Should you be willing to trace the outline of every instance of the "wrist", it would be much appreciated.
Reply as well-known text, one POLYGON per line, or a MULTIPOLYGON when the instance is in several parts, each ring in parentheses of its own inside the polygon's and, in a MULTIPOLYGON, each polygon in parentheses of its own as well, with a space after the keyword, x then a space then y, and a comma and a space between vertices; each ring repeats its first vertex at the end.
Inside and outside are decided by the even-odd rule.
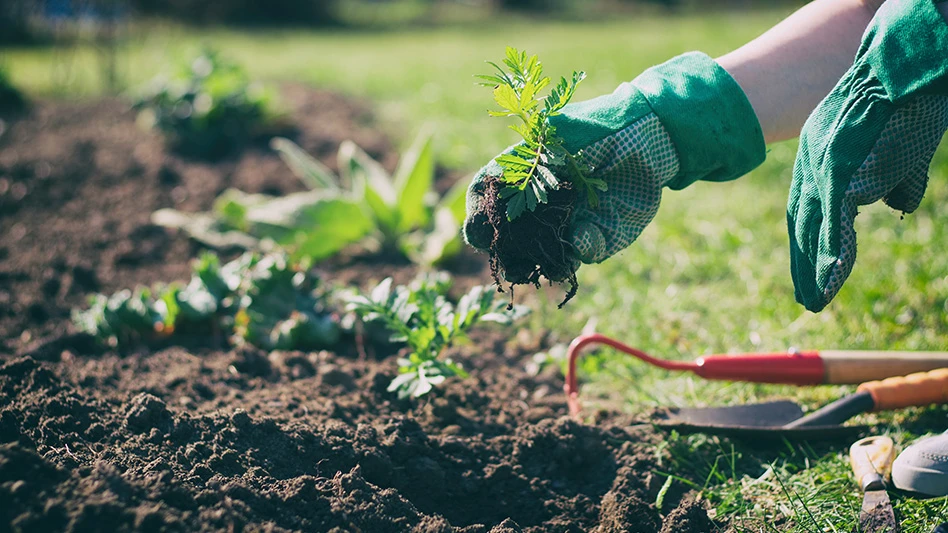
POLYGON ((948 94, 948 63, 944 60, 948 51, 948 26, 943 9, 946 4, 942 3, 937 4, 930 0, 889 0, 877 12, 865 34, 857 56, 857 62, 861 58, 884 89, 887 99, 894 102, 919 94, 928 93, 948 94))
POLYGON ((632 82, 644 97, 667 131, 677 151, 680 168, 678 173, 667 185, 673 189, 681 189, 697 180, 724 181, 735 179, 748 172, 763 162, 765 155, 764 139, 760 124, 750 103, 740 86, 726 70, 705 54, 692 52, 677 57, 644 72, 632 82))

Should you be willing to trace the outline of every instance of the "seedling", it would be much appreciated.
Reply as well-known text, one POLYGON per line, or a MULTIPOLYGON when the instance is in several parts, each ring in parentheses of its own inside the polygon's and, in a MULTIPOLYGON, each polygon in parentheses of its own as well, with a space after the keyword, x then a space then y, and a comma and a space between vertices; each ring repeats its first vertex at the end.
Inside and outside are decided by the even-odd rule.
POLYGON ((109 297, 99 294, 91 296, 89 310, 73 312, 73 321, 80 330, 91 334, 108 347, 123 349, 140 343, 167 342, 188 335, 205 335, 216 332, 227 334, 233 344, 247 343, 266 349, 321 349, 331 345, 339 339, 339 327, 326 302, 326 295, 318 292, 318 280, 309 274, 304 265, 291 263, 284 255, 276 254, 267 255, 247 254, 222 266, 214 254, 205 254, 194 263, 192 279, 185 286, 175 284, 149 289, 123 290, 109 297))
POLYGON ((589 203, 594 206, 598 203, 597 190, 606 190, 604 181, 588 177, 589 169, 582 163, 582 153, 572 154, 567 151, 554 126, 549 123, 548 119, 559 114, 571 99, 577 86, 586 76, 585 72, 574 71, 569 81, 563 76, 544 99, 540 92, 550 84, 550 78, 543 75, 543 68, 536 55, 528 56, 526 52, 507 46, 504 62, 509 72, 493 62, 487 61, 496 69, 496 74, 478 75, 484 85, 493 87, 494 100, 500 107, 501 111, 489 111, 490 115, 496 117, 516 117, 520 122, 508 127, 520 135, 524 141, 510 152, 497 156, 496 161, 504 171, 502 177, 505 187, 500 190, 499 197, 506 200, 507 220, 515 220, 525 210, 534 211, 538 205, 547 203, 550 190, 560 190, 565 180, 578 192, 586 195, 589 203))
POLYGON ((505 302, 495 297, 496 292, 485 286, 476 286, 458 300, 456 306, 445 298, 451 282, 444 276, 431 275, 417 279, 412 285, 392 287, 392 278, 385 279, 367 295, 353 294, 346 297, 347 310, 354 312, 365 322, 381 324, 390 333, 388 341, 405 343, 410 351, 409 356, 399 359, 399 375, 393 379, 388 388, 389 392, 397 392, 399 398, 423 396, 450 376, 467 377, 466 373, 461 366, 450 359, 440 359, 445 349, 466 336, 468 330, 482 321, 509 325, 529 311, 519 306, 507 310, 505 302))
POLYGON ((484 85, 493 86, 494 101, 501 107, 501 111, 490 111, 491 116, 514 117, 519 122, 510 126, 524 141, 495 159, 502 171, 500 176, 485 176, 482 186, 485 200, 478 215, 486 219, 493 233, 482 236, 491 242, 489 248, 491 273, 499 288, 503 286, 501 277, 510 283, 511 294, 515 284, 531 284, 539 288, 541 276, 553 281, 566 281, 571 285, 560 308, 576 293, 578 286, 575 271, 579 263, 567 235, 577 198, 584 198, 590 207, 598 204, 598 192, 606 189, 604 181, 591 177, 592 169, 584 164, 582 152, 570 153, 549 118, 558 116, 571 99, 577 86, 585 77, 584 72, 574 72, 569 80, 562 77, 545 98, 539 93, 550 84, 537 57, 508 47, 503 62, 507 69, 489 61, 497 73, 479 76, 484 85))

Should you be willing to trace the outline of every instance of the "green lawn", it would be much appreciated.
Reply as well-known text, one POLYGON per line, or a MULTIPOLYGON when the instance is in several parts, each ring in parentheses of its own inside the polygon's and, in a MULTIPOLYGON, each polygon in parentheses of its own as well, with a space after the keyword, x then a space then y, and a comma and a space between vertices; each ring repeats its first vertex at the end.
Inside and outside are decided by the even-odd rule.
MULTIPOLYGON (((606 263, 580 269, 580 294, 560 313, 554 307, 562 292, 544 291, 534 303, 536 328, 550 328, 565 342, 592 318, 600 330, 660 356, 690 359, 709 352, 780 351, 789 348, 944 349, 948 344, 948 223, 948 151, 944 146, 936 157, 928 193, 918 212, 904 219, 881 204, 865 208, 857 222, 860 256, 851 278, 833 304, 820 314, 811 314, 795 303, 788 265, 785 205, 796 144, 792 142, 772 146, 766 164, 742 179, 726 184, 698 183, 683 192, 667 192, 657 219, 632 247, 606 263)), ((715 56, 738 46, 787 15, 787 7, 761 12, 637 18, 577 23, 508 20, 501 24, 322 33, 202 31, 169 28, 137 33, 119 59, 127 82, 133 88, 207 41, 244 63, 254 75, 269 80, 301 80, 369 98, 376 103, 387 131, 403 146, 425 122, 436 125, 439 159, 452 168, 471 172, 515 139, 502 121, 486 117, 490 94, 473 83, 472 75, 485 71, 483 60, 499 58, 507 44, 539 53, 551 75, 584 68, 589 76, 578 92, 579 100, 607 92, 645 68, 687 50, 701 50, 715 56)), ((859 506, 859 495, 849 475, 844 449, 790 444, 762 451, 724 438, 673 435, 655 452, 661 473, 673 475, 672 488, 695 488, 741 531, 851 531, 859 506)), ((812 408, 853 389, 844 386, 809 389, 707 382, 685 375, 674 376, 607 353, 589 360, 583 392, 588 404, 640 411, 644 406, 725 404, 793 395, 812 408)), ((36 94, 94 94, 100 91, 92 50, 59 52, 43 48, 0 51, 17 84, 36 94)), ((862 418, 883 422, 879 429, 904 445, 916 436, 948 428, 948 409, 933 408, 862 418)), ((948 498, 923 501, 899 497, 895 500, 906 531, 928 533, 948 511, 948 498)))

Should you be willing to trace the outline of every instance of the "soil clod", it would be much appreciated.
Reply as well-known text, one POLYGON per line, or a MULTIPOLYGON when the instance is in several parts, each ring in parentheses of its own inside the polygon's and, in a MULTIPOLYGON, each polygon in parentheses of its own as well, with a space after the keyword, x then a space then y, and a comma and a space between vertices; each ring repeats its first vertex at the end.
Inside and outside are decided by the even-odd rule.
POLYGON ((499 195, 505 184, 499 177, 487 176, 484 181, 485 187, 483 208, 493 233, 488 249, 491 274, 499 289, 503 290, 502 278, 510 284, 511 301, 513 297, 513 286, 520 284, 528 284, 540 288, 541 276, 553 282, 567 282, 569 286, 566 296, 559 305, 560 309, 577 293, 578 283, 575 272, 577 266, 572 245, 566 238, 573 211, 575 193, 565 181, 559 190, 551 191, 547 203, 537 205, 535 211, 526 210, 513 221, 507 219, 506 203, 499 195))

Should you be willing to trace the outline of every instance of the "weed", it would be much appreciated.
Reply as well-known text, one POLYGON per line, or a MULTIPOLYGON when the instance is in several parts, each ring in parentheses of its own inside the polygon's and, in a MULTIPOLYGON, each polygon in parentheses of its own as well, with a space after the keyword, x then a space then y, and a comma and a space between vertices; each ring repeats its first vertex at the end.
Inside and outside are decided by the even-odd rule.
POLYGON ((582 153, 572 154, 563 146, 564 142, 548 119, 559 114, 572 97, 578 84, 586 77, 585 71, 573 72, 570 81, 563 77, 545 98, 540 97, 541 91, 549 85, 551 80, 543 75, 543 68, 536 55, 530 56, 525 52, 507 46, 504 62, 509 72, 492 62, 487 62, 495 68, 496 74, 478 75, 484 85, 493 87, 494 100, 501 107, 501 111, 489 111, 492 117, 517 117, 521 122, 508 127, 522 136, 523 142, 495 159, 503 170, 503 187, 497 195, 506 201, 506 215, 508 220, 514 220, 526 210, 533 211, 540 205, 548 202, 549 191, 560 190, 563 181, 568 181, 578 193, 586 195, 591 206, 598 204, 597 190, 606 190, 604 181, 588 177, 589 169, 582 163, 582 153))
POLYGON ((578 264, 571 244, 566 238, 577 196, 585 196, 590 206, 598 203, 597 190, 605 190, 605 182, 588 176, 590 170, 583 162, 581 153, 571 154, 548 119, 557 115, 570 100, 578 83, 586 77, 584 72, 574 72, 570 81, 563 77, 544 99, 539 93, 550 84, 537 57, 508 47, 503 62, 510 72, 491 62, 497 73, 477 76, 493 89, 494 99, 502 111, 490 111, 491 116, 516 117, 520 122, 510 127, 522 137, 523 141, 495 159, 502 171, 500 176, 484 176, 483 191, 484 200, 477 215, 484 218, 493 232, 489 247, 491 273, 500 287, 502 277, 512 285, 531 284, 539 287, 541 276, 553 281, 568 281, 571 287, 560 307, 576 293, 578 283, 574 272, 578 264))

